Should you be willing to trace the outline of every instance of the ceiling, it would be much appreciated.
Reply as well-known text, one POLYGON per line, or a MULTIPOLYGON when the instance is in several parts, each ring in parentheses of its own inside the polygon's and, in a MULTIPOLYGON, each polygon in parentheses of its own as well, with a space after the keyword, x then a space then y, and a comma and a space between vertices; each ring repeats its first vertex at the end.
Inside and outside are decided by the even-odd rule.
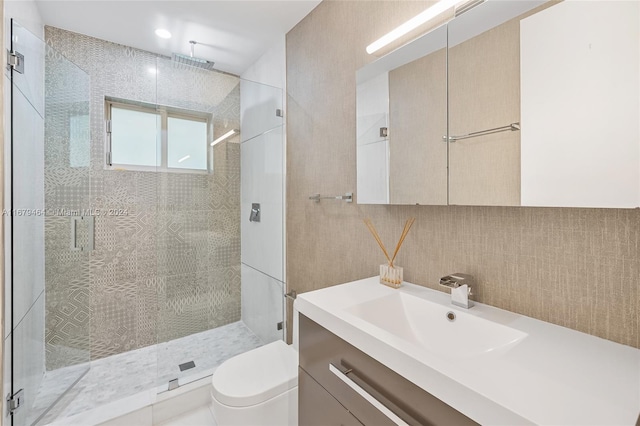
POLYGON ((132 1, 114 0, 36 0, 44 24, 168 56, 174 53, 190 54, 189 40, 196 40, 195 56, 215 62, 215 68, 230 73, 240 75, 274 43, 294 26, 318 4, 320 0, 225 0, 194 1, 184 0, 163 1, 145 0, 132 1), (156 36, 154 32, 158 28, 164 28, 172 33, 171 39, 165 40, 156 36))

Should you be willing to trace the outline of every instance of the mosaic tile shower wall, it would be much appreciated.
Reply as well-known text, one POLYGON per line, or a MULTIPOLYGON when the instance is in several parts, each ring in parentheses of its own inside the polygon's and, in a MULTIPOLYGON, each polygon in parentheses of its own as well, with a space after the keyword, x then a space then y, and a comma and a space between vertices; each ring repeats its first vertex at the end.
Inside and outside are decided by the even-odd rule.
MULTIPOLYGON (((56 68, 56 55, 63 55, 90 75, 90 122, 91 140, 89 165, 80 172, 61 161, 46 170, 46 208, 93 208, 107 213, 110 209, 121 209, 127 213, 119 216, 100 215, 95 217, 95 249, 84 259, 58 255, 54 247, 69 243, 69 218, 48 217, 45 223, 47 246, 45 263, 47 294, 46 317, 47 369, 51 370, 70 363, 54 346, 90 348, 91 359, 97 359, 213 328, 240 320, 240 145, 237 137, 216 145, 213 155, 213 172, 209 174, 164 173, 104 169, 105 96, 212 113, 215 138, 234 128, 239 128, 240 106, 239 78, 225 74, 187 68, 148 52, 51 27, 46 27, 47 59, 47 85, 64 84, 65 72, 56 68), (88 333, 68 332, 87 327, 88 333)), ((64 149, 69 129, 49 127, 45 136, 46 156, 64 149)))

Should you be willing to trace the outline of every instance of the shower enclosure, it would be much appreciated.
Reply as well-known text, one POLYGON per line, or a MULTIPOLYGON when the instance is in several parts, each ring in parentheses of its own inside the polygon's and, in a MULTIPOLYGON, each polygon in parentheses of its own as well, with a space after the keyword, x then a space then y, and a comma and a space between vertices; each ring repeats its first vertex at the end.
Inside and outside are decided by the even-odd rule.
MULTIPOLYGON (((245 282, 242 243, 252 243, 251 237, 241 236, 241 222, 250 220, 240 193, 257 195, 248 178, 241 190, 241 142, 262 136, 282 149, 282 91, 219 72, 195 68, 143 51, 54 28, 46 28, 47 44, 13 21, 11 50, 22 59, 5 76, 10 114, 5 163, 6 208, 12 211, 5 218, 6 275, 5 394, 13 395, 13 414, 4 413, 8 425, 47 424, 150 389, 161 393, 211 374, 224 359, 283 337, 284 310, 282 277, 266 285, 245 282)), ((282 261, 266 265, 266 274, 282 276, 282 261)), ((282 162, 269 162, 273 175, 282 177, 282 162)), ((265 204, 284 202, 281 198, 261 200, 265 204)))

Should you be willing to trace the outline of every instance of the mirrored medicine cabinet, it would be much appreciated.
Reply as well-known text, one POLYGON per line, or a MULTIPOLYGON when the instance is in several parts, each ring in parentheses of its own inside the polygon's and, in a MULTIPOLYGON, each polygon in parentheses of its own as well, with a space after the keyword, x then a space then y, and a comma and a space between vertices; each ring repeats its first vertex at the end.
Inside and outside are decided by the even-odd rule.
POLYGON ((487 0, 439 27, 357 71, 357 201, 361 204, 461 205, 635 208, 640 206, 640 2, 617 1, 497 1, 487 0))

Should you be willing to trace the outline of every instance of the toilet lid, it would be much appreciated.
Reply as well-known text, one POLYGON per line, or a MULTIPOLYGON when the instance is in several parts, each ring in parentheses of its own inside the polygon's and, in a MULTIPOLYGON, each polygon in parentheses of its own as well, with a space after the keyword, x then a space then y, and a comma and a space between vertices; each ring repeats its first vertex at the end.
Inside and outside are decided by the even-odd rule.
POLYGON ((235 407, 244 407, 258 404, 285 392, 297 386, 298 366, 298 354, 294 349, 282 341, 277 341, 236 356, 224 362, 217 368, 212 377, 213 395, 222 404, 235 407))

